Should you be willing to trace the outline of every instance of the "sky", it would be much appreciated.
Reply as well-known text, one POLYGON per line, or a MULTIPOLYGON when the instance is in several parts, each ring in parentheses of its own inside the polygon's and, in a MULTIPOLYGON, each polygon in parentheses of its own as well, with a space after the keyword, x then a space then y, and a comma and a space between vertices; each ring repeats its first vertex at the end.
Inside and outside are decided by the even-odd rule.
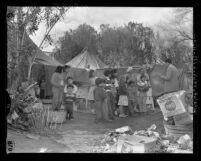
MULTIPOLYGON (((73 7, 67 12, 63 19, 56 24, 50 33, 55 41, 56 40, 60 37, 64 35, 65 31, 68 31, 69 29, 73 29, 77 28, 80 24, 86 23, 90 25, 96 29, 98 32, 99 30, 99 26, 102 24, 110 24, 110 26, 122 26, 130 21, 139 23, 143 23, 144 26, 148 26, 154 28, 156 28, 157 24, 165 22, 171 18, 173 16, 172 11, 173 8, 163 7, 73 7)), ((33 41, 39 46, 45 34, 46 29, 44 24, 40 24, 39 29, 34 35, 30 36, 33 41)), ((47 51, 51 52, 54 48, 54 46, 47 46, 47 45, 43 47, 43 51, 47 51)))

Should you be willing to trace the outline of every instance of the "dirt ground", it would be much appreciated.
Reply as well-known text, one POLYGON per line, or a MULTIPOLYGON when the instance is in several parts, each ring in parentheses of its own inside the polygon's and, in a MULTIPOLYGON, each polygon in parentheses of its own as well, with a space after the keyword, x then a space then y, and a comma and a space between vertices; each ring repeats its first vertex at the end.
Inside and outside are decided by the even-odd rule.
POLYGON ((99 144, 102 139, 104 138, 104 134, 111 130, 122 127, 127 125, 131 127, 133 131, 145 129, 149 127, 154 123, 157 127, 156 131, 164 133, 164 129, 162 121, 163 119, 162 113, 158 108, 153 112, 149 112, 142 114, 136 113, 134 116, 125 118, 119 118, 111 123, 104 123, 94 124, 94 114, 74 112, 75 119, 66 122, 62 126, 58 131, 58 135, 47 137, 42 136, 38 139, 34 139, 28 138, 23 134, 12 130, 8 130, 8 139, 13 140, 15 143, 14 153, 36 153, 40 152, 59 153, 87 153, 91 152, 94 146, 99 144))

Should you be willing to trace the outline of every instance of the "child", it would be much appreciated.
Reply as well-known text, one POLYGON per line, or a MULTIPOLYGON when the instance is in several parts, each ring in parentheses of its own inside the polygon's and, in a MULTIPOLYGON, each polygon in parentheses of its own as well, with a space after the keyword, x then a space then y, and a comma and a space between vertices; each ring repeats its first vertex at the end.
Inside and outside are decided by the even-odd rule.
POLYGON ((135 82, 133 81, 129 81, 128 84, 128 106, 129 104, 128 108, 129 106, 130 115, 132 115, 134 111, 137 112, 136 108, 137 102, 137 91, 138 93, 137 89, 138 90, 135 82))
MULTIPOLYGON (((70 85, 68 84, 73 85, 73 92, 75 95, 78 89, 77 87, 73 82, 73 78, 71 77, 67 77, 66 82, 67 80, 67 85, 70 85)), ((67 86, 65 86, 64 89, 64 93, 67 93, 67 86)))
POLYGON ((120 113, 119 117, 126 117, 129 116, 124 114, 124 110, 123 108, 124 106, 128 106, 128 94, 126 84, 123 76, 120 80, 119 85, 119 91, 118 89, 119 93, 119 103, 118 101, 119 109, 119 113, 120 113))
POLYGON ((95 123, 97 123, 104 120, 108 122, 112 121, 108 119, 107 112, 108 114, 105 101, 107 97, 106 93, 104 89, 105 83, 104 85, 104 80, 100 78, 97 78, 95 81, 96 86, 94 90, 94 98, 95 104, 94 102, 95 108, 95 123))
POLYGON ((146 76, 145 75, 141 75, 140 77, 140 81, 137 83, 138 87, 139 94, 138 98, 139 108, 140 111, 138 112, 145 112, 147 111, 146 106, 147 92, 149 88, 148 83, 146 80, 146 76))
POLYGON ((66 86, 67 92, 64 92, 64 96, 63 101, 64 106, 67 112, 66 117, 66 119, 70 119, 68 120, 74 119, 73 114, 73 107, 74 103, 76 100, 76 96, 73 92, 73 85, 71 84, 67 85, 66 86))
MULTIPOLYGON (((73 87, 73 91, 72 91, 76 96, 76 94, 78 90, 77 86, 73 83, 73 78, 71 77, 67 77, 66 81, 67 83, 65 84, 70 85, 74 86, 73 87)), ((64 89, 64 93, 67 93, 67 86, 65 85, 64 89)), ((76 106, 74 102, 73 105, 73 109, 76 109, 76 106)), ((64 81, 63 83, 65 83, 64 81)))
POLYGON ((153 111, 154 111, 154 104, 152 94, 152 88, 149 88, 148 92, 147 90, 147 95, 146 104, 147 108, 153 111))

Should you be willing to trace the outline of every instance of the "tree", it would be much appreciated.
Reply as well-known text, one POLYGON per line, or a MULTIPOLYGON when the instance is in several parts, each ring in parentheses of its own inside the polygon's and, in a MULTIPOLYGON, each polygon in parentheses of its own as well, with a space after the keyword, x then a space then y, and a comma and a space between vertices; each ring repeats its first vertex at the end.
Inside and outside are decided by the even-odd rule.
POLYGON ((166 36, 174 37, 176 39, 180 42, 185 41, 192 41, 193 39, 193 9, 191 8, 175 8, 177 9, 173 9, 173 18, 168 21, 170 22, 158 25, 161 30, 166 32, 166 36))
MULTIPOLYGON (((14 64, 16 65, 16 71, 14 71, 18 74, 17 81, 15 82, 19 82, 21 78, 19 77, 21 76, 20 71, 20 63, 23 63, 24 58, 25 54, 28 56, 29 67, 28 74, 28 79, 30 79, 31 73, 31 68, 34 62, 37 52, 32 52, 36 50, 35 49, 31 50, 25 50, 26 46, 24 44, 24 40, 26 36, 26 35, 30 35, 37 31, 39 26, 42 22, 45 22, 46 26, 46 32, 45 36, 40 45, 39 48, 41 47, 45 40, 51 41, 49 35, 48 35, 52 28, 69 9, 70 8, 62 7, 8 7, 7 10, 7 14, 8 32, 8 36, 10 33, 10 37, 15 37, 16 39, 15 51, 16 51, 14 55, 15 55, 16 59, 14 64), (29 51, 27 53, 23 52, 25 51, 29 51)), ((15 44, 14 40, 13 42, 9 43, 9 45, 11 44, 15 44)), ((13 57, 9 57, 10 60, 13 57)))
POLYGON ((65 35, 59 39, 60 48, 58 48, 57 47, 55 56, 57 60, 63 63, 65 63, 69 61, 74 57, 80 53, 83 49, 87 47, 90 50, 94 52, 97 48, 96 43, 97 45, 97 32, 92 26, 85 24, 83 24, 79 26, 74 30, 66 31, 65 35))

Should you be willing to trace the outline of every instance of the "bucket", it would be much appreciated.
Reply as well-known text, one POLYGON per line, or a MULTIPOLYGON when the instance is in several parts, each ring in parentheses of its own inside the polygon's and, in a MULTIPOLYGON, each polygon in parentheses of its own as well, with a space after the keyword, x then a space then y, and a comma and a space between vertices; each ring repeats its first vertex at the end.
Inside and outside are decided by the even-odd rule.
POLYGON ((166 134, 166 135, 179 137, 184 135, 187 134, 191 136, 193 139, 193 124, 185 125, 168 125, 168 124, 164 122, 164 126, 166 134))

